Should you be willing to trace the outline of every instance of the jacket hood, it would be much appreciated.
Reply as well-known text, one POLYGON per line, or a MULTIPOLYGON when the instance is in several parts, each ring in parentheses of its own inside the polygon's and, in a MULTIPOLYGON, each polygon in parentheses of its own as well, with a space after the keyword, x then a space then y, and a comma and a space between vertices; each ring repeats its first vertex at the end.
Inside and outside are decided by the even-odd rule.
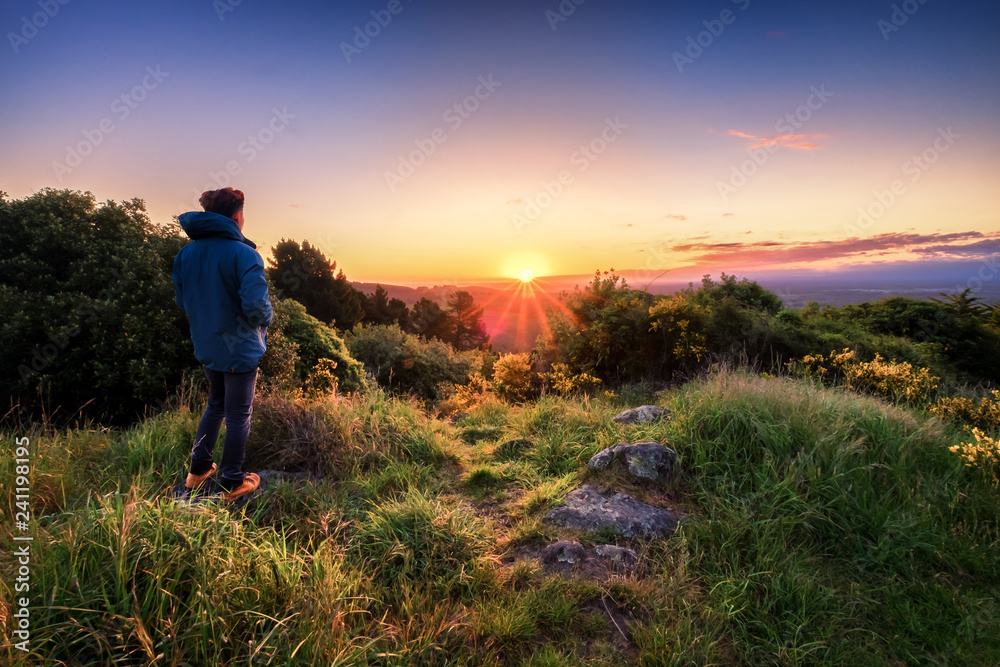
POLYGON ((212 238, 219 238, 235 240, 246 244, 253 248, 257 248, 255 244, 244 236, 234 220, 216 213, 202 211, 185 213, 178 216, 178 221, 187 235, 193 240, 212 238))

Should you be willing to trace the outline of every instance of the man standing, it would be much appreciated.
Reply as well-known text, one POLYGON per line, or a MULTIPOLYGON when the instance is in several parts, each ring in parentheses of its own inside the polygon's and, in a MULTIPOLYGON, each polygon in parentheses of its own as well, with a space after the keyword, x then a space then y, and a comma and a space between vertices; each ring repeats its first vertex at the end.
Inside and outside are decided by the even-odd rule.
POLYGON ((175 287, 177 305, 187 314, 196 357, 204 366, 210 385, 208 402, 196 435, 185 486, 190 492, 216 473, 213 453, 223 418, 226 422, 220 478, 224 501, 230 502, 255 491, 261 482, 258 474, 242 472, 259 361, 266 349, 266 328, 273 318, 262 259, 253 243, 244 236, 244 192, 228 188, 204 192, 199 200, 205 211, 184 213, 178 219, 183 229, 192 240, 175 257, 172 276, 175 287))

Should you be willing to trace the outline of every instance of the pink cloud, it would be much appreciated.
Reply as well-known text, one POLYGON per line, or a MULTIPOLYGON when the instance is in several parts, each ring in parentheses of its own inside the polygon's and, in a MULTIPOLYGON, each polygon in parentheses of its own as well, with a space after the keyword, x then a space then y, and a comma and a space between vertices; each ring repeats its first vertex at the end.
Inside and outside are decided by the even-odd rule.
POLYGON ((737 242, 707 243, 693 239, 689 242, 676 244, 666 249, 674 252, 695 254, 689 260, 701 264, 713 264, 749 266, 792 264, 838 260, 857 260, 890 254, 906 253, 919 257, 933 257, 941 259, 974 259, 1000 252, 1000 234, 985 234, 973 231, 944 234, 891 233, 880 234, 867 238, 850 238, 831 241, 796 242, 762 241, 750 243, 737 242))
POLYGON ((816 140, 828 138, 828 135, 820 134, 813 135, 799 134, 790 134, 780 135, 773 137, 759 137, 736 130, 728 130, 727 135, 750 140, 752 141, 751 148, 769 147, 775 146, 802 149, 803 150, 813 150, 822 146, 814 141, 816 140))

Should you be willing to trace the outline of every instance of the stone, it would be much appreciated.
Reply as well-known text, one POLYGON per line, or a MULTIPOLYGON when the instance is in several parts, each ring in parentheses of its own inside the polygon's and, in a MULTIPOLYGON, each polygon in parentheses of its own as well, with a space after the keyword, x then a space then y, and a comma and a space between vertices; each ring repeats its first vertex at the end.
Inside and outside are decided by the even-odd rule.
POLYGON ((619 443, 603 450, 591 458, 587 465, 593 470, 600 470, 609 468, 616 461, 627 465, 630 473, 634 476, 648 479, 665 481, 670 479, 674 473, 676 460, 676 452, 670 448, 655 442, 644 441, 632 444, 624 443, 619 443))
POLYGON ((602 544, 589 548, 576 541, 566 540, 561 540, 546 547, 541 551, 540 558, 544 564, 560 566, 568 565, 575 566, 583 566, 587 570, 601 571, 610 568, 632 569, 639 563, 638 553, 631 549, 614 545, 602 544))
POLYGON ((625 425, 646 424, 665 418, 670 419, 669 411, 662 407, 653 405, 646 405, 624 411, 612 418, 612 422, 625 425))
POLYGON ((629 569, 638 563, 638 554, 633 550, 629 548, 612 545, 603 544, 595 546, 595 552, 598 556, 624 567, 629 569))
POLYGON ((543 562, 548 564, 559 563, 564 563, 575 564, 585 559, 587 555, 585 547, 580 542, 565 540, 561 540, 546 547, 541 553, 541 558, 543 562))
POLYGON ((681 519, 676 513, 640 502, 628 495, 611 491, 601 492, 588 485, 584 485, 566 495, 562 505, 547 513, 545 520, 555 525, 593 532, 609 529, 626 538, 639 536, 652 537, 668 537, 674 533, 681 519))

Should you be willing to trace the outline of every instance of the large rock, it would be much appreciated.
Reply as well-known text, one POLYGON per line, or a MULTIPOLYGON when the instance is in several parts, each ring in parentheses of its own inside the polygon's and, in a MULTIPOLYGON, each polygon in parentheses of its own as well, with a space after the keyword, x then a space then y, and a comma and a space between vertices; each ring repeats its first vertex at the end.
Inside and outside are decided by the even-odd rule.
POLYGON ((669 537, 676 529, 681 518, 678 514, 640 502, 623 493, 601 492, 588 485, 584 485, 566 496, 562 505, 553 509, 546 515, 545 520, 556 525, 594 532, 608 528, 625 537, 645 536, 650 537, 669 537))
POLYGON ((612 420, 613 422, 626 425, 645 424, 650 423, 665 418, 670 419, 669 411, 662 407, 653 405, 646 405, 624 411, 615 416, 612 420))
POLYGON ((588 463, 588 467, 594 470, 606 469, 616 462, 626 465, 631 474, 638 477, 655 480, 668 480, 673 476, 676 462, 676 452, 670 448, 658 443, 645 441, 632 444, 624 443, 618 443, 594 455, 588 463))

